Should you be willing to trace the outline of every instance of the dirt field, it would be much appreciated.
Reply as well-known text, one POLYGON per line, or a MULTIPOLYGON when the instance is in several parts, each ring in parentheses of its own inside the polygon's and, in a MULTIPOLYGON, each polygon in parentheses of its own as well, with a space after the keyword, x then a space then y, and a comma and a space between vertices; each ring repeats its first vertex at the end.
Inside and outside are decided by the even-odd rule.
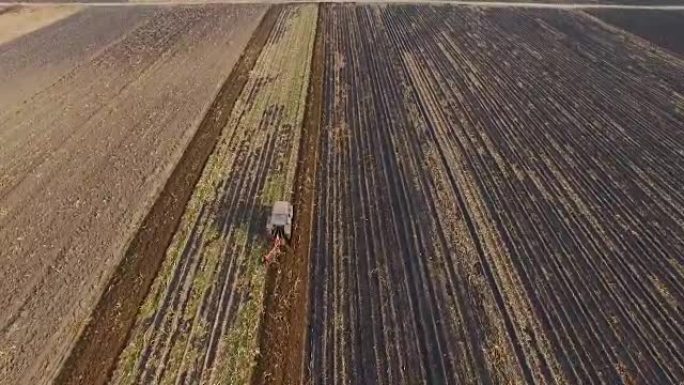
POLYGON ((675 54, 684 57, 684 19, 684 12, 650 11, 618 10, 596 10, 589 12, 600 19, 619 28, 638 36, 656 45, 666 49, 675 54))
POLYGON ((581 13, 416 6, 325 6, 326 40, 323 119, 312 252, 307 384, 435 384, 458 383, 504 384, 679 384, 684 378, 684 311, 684 153, 683 64, 659 50, 645 51, 639 42, 623 39, 581 13))
MULTIPOLYGON (((128 344, 121 356, 111 381, 112 384, 218 383, 249 384, 258 353, 258 339, 265 294, 266 272, 263 260, 269 249, 264 228, 270 205, 276 200, 291 200, 303 118, 316 22, 317 5, 272 7, 275 23, 217 145, 204 170, 150 292, 142 307, 128 344)), ((278 268, 275 262, 270 268, 278 268)))
POLYGON ((0 110, 6 110, 48 87, 79 65, 93 57, 116 40, 121 39, 123 35, 159 12, 152 7, 122 8, 109 8, 105 7, 84 9, 72 16, 0 45, 0 84, 4 85, 0 90, 0 110))
POLYGON ((12 40, 18 37, 44 27, 67 17, 78 11, 81 7, 70 5, 52 6, 38 8, 14 7, 0 7, 0 45, 12 40))
POLYGON ((221 83, 225 79, 267 7, 260 6, 213 6, 198 8, 178 8, 150 11, 143 7, 143 16, 130 15, 128 10, 117 10, 109 23, 97 10, 81 13, 46 28, 55 32, 50 42, 40 30, 0 47, 1 77, 9 71, 42 71, 42 46, 56 46, 45 53, 62 59, 60 69, 27 86, 31 95, 23 103, 6 97, 0 118, 0 232, 1 285, 0 290, 0 384, 47 384, 54 376, 101 293, 114 266, 118 264, 125 247, 177 161, 221 83), (118 20, 126 25, 103 32, 118 20), (23 60, 33 63, 25 69, 14 60, 23 60), (80 59, 69 59, 70 51, 80 59))
POLYGON ((0 8, 0 293, 0 384, 328 384, 676 384, 684 382, 684 64, 680 54, 681 12, 570 11, 437 5, 328 4, 322 5, 101 5, 97 7, 0 8), (295 202, 294 237, 274 264, 262 263, 270 245, 263 228, 272 202, 281 198, 295 202))

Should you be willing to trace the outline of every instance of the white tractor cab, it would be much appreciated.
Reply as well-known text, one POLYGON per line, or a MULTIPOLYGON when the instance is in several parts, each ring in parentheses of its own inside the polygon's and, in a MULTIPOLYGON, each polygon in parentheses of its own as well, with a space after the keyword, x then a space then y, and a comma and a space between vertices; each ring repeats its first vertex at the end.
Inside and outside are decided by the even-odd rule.
POLYGON ((281 238, 289 241, 291 234, 293 211, 293 207, 288 201, 276 201, 273 206, 271 214, 268 219, 267 226, 267 231, 273 238, 281 238))

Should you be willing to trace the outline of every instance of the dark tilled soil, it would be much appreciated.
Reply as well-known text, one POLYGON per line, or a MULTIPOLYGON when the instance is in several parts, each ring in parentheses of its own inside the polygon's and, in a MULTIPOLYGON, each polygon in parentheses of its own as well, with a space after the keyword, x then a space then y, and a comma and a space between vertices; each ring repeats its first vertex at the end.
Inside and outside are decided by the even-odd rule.
POLYGON ((270 266, 267 275, 263 322, 260 331, 260 352, 252 381, 253 385, 270 385, 301 384, 305 337, 308 323, 309 262, 313 230, 312 223, 315 210, 314 198, 315 179, 320 139, 320 119, 322 110, 324 35, 322 31, 324 19, 319 12, 316 40, 313 53, 305 119, 299 149, 298 166, 294 185, 296 189, 293 204, 296 209, 293 231, 293 239, 285 254, 279 258, 279 262, 270 266))
POLYGON ((683 379, 684 271, 684 190, 682 62, 661 50, 647 50, 642 43, 614 33, 582 13, 535 10, 329 4, 322 8, 327 13, 322 128, 315 196, 316 209, 310 272, 310 320, 305 384, 349 383, 354 384, 677 384, 683 379))
POLYGON ((684 58, 684 13, 676 11, 634 10, 614 10, 605 9, 588 11, 589 13, 610 24, 638 36, 679 56, 684 58))

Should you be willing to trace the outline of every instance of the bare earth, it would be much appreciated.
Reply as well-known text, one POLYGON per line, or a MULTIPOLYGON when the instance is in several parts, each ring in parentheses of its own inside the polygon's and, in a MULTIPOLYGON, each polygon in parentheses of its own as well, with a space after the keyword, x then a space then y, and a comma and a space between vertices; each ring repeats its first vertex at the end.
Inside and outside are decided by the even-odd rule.
POLYGON ((86 8, 70 17, 59 21, 0 45, 0 85, 0 111, 4 111, 13 105, 25 100, 41 90, 47 88, 80 64, 89 60, 115 41, 120 39, 137 25, 146 21, 158 11, 153 7, 123 8, 99 7, 97 8, 86 8))
POLYGON ((76 5, 61 5, 57 6, 49 6, 37 8, 32 8, 18 7, 4 10, 0 8, 0 45, 18 37, 36 30, 69 16, 78 11, 80 7, 76 5))
POLYGON ((75 15, 53 35, 52 40, 39 33, 24 36, 25 42, 10 49, 0 45, 0 82, 11 70, 29 77, 30 71, 51 73, 24 87, 33 96, 22 102, 6 95, 0 100, 0 245, 0 277, 0 384, 41 384, 51 382, 123 253, 124 248, 171 171, 221 83, 226 78, 267 7, 246 5, 193 8, 118 10, 107 15, 128 12, 130 16, 115 18, 121 25, 92 22, 99 17, 95 10, 75 15), (53 71, 40 64, 51 62, 49 55, 61 58, 61 69, 53 71), (80 57, 76 62, 70 60, 70 54, 80 57), (22 67, 21 59, 33 64, 22 67))

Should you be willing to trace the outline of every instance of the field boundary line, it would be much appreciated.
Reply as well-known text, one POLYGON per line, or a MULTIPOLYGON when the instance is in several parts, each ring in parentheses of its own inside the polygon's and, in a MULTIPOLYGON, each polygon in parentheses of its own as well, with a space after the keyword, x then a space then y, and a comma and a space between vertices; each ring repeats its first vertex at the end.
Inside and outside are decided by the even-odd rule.
MULTIPOLYGON (((304 278, 305 286, 304 323, 305 329, 302 336, 301 355, 301 361, 299 371, 299 381, 295 384, 302 384, 309 380, 306 376, 308 365, 306 354, 306 345, 308 340, 310 316, 310 297, 311 257, 314 234, 315 212, 317 204, 316 199, 316 190, 318 183, 318 165, 320 158, 320 148, 323 122, 322 122, 324 98, 325 55, 326 43, 325 35, 324 4, 319 4, 318 14, 311 65, 310 79, 305 116, 303 136, 309 138, 308 145, 312 145, 303 154, 309 153, 309 159, 302 160, 303 166, 308 167, 304 171, 298 170, 295 180, 300 183, 295 202, 306 201, 310 204, 302 210, 308 215, 307 227, 295 229, 308 231, 308 242, 305 249, 299 248, 302 257, 306 256, 306 274, 304 278), (308 195, 302 199, 301 195, 308 195)), ((295 256, 300 256, 296 249, 295 256)))
POLYGON ((87 323, 63 364, 54 383, 59 384, 105 384, 109 379, 119 356, 125 347, 141 306, 163 261, 166 251, 179 224, 187 203, 190 198, 206 162, 213 150, 240 94, 275 22, 279 7, 271 7, 265 12, 238 60, 219 90, 160 194, 138 229, 93 311, 87 323))

